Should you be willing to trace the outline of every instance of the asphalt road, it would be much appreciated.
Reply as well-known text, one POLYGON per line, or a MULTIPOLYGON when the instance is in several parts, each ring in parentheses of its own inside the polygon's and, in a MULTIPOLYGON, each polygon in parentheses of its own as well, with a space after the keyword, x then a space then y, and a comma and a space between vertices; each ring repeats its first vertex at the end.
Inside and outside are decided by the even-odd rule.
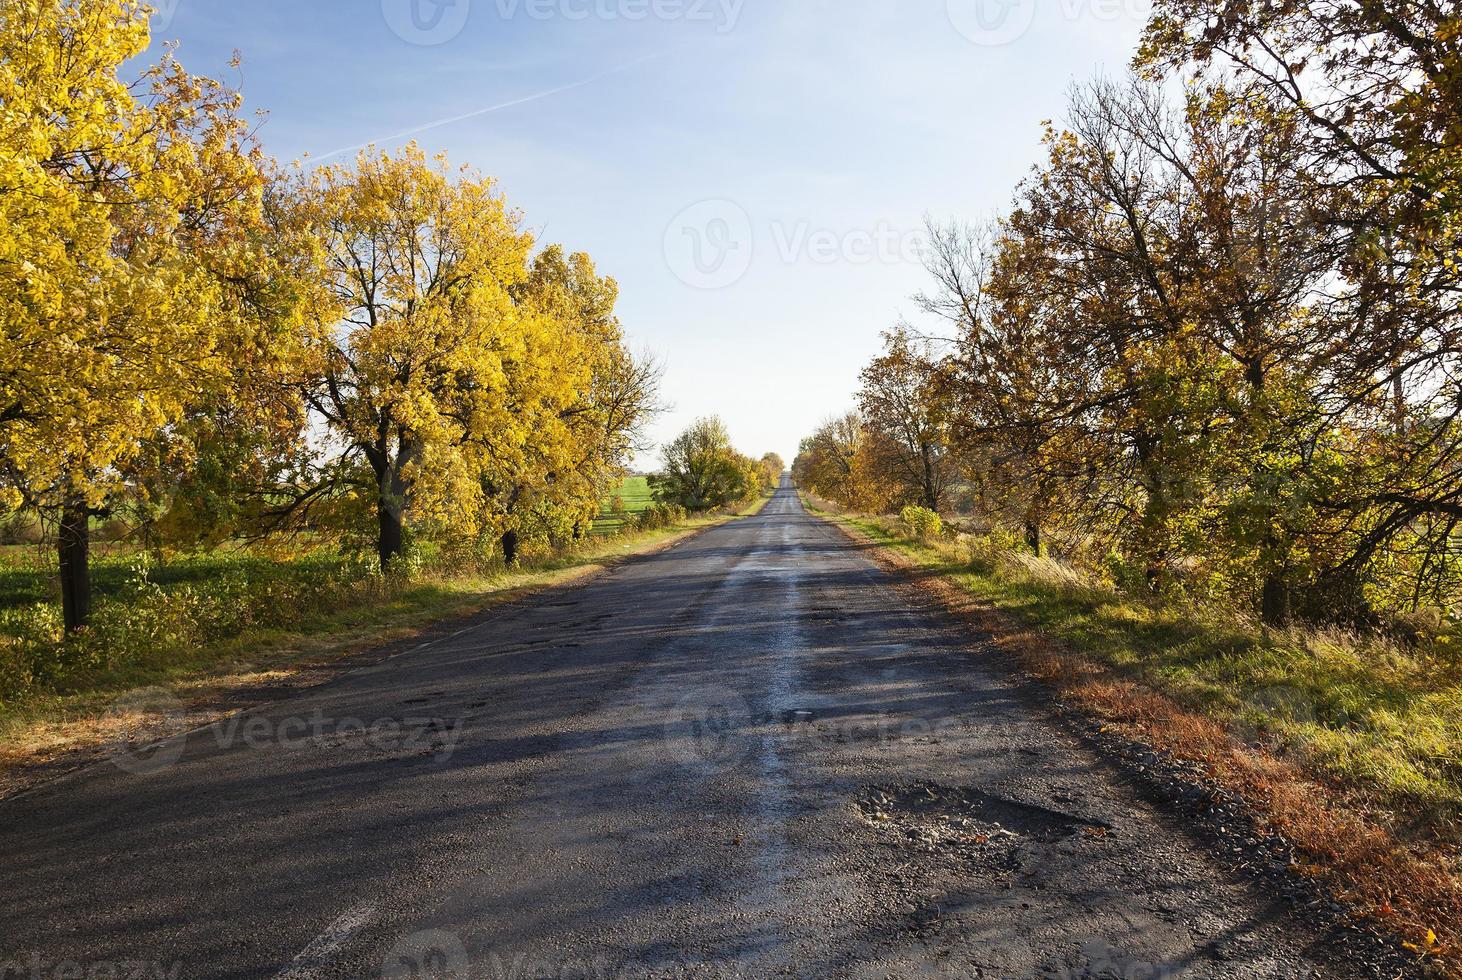
POLYGON ((331 976, 589 977, 644 976, 1286 977, 1347 975, 1324 959, 1323 939, 1212 856, 1177 820, 1147 807, 1105 762, 1044 713, 1017 681, 981 659, 981 643, 938 613, 912 606, 871 559, 782 490, 761 515, 709 531, 669 551, 629 562, 590 583, 491 612, 455 636, 355 671, 282 703, 0 802, 0 974, 87 975, 212 977, 331 976))

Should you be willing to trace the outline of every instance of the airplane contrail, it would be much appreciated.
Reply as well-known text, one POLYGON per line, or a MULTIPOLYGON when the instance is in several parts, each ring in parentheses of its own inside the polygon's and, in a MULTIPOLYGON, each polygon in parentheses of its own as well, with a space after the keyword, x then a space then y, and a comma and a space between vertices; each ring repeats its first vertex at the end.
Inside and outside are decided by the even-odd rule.
POLYGON ((672 54, 672 49, 651 54, 608 68, 594 74, 569 83, 500 103, 453 116, 432 121, 409 129, 356 144, 339 148, 309 159, 322 161, 341 154, 384 143, 389 143, 441 127, 453 124, 509 108, 540 100, 585 86, 608 76, 622 72, 652 60, 672 54))

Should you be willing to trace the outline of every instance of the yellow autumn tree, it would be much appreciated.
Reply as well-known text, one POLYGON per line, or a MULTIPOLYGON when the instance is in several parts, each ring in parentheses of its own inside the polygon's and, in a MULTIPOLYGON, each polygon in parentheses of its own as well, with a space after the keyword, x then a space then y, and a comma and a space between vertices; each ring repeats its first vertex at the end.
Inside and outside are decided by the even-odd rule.
POLYGON ((323 461, 309 485, 298 487, 294 503, 301 507, 352 487, 375 512, 377 552, 384 568, 403 552, 408 523, 471 535, 492 518, 483 474, 522 468, 534 426, 566 400, 553 389, 572 391, 579 378, 555 378, 540 354, 557 342, 550 319, 516 302, 511 291, 526 280, 532 240, 489 180, 469 171, 452 172, 444 158, 429 159, 414 143, 395 154, 366 149, 352 166, 326 166, 302 179, 288 213, 312 248, 316 314, 296 381, 327 434, 318 448, 323 461))
POLYGON ((584 253, 567 254, 555 244, 534 257, 530 276, 515 293, 523 307, 533 313, 540 330, 529 346, 530 359, 521 366, 525 378, 536 378, 540 395, 523 400, 538 414, 522 448, 504 458, 494 455, 485 477, 491 503, 502 525, 503 555, 509 563, 515 560, 520 540, 525 535, 547 538, 582 537, 637 448, 644 423, 658 410, 659 366, 649 357, 636 356, 627 349, 615 310, 618 283, 597 273, 592 259, 584 253))
POLYGON ((232 350, 248 343, 245 313, 231 284, 247 278, 260 193, 259 154, 237 116, 240 97, 216 82, 189 74, 168 55, 131 81, 123 80, 122 66, 149 48, 148 8, 126 0, 15 0, 0 9, 0 316, 0 462, 9 506, 26 504, 56 516, 65 620, 69 629, 84 625, 89 613, 89 520, 117 492, 142 449, 204 397, 231 383, 232 350))

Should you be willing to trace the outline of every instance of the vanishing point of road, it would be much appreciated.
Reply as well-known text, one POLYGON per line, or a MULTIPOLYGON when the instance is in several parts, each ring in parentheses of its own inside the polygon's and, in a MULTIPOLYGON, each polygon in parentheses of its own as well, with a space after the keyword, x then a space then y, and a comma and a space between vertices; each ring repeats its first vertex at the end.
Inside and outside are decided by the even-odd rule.
POLYGON ((963 625, 912 598, 854 542, 804 510, 794 490, 784 486, 759 515, 717 527, 660 553, 630 560, 589 582, 501 606, 415 647, 202 731, 92 767, 0 803, 0 974, 233 977, 1296 977, 1350 975, 1325 959, 1326 940, 1213 854, 1178 819, 1150 805, 963 625))

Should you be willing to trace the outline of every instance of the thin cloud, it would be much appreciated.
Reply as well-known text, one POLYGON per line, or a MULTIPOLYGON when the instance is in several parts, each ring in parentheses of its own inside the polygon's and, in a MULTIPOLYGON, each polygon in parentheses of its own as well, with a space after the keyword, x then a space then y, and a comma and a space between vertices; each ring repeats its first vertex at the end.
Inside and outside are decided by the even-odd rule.
POLYGON ((422 124, 399 132, 333 150, 311 159, 321 161, 370 146, 391 143, 433 130, 510 108, 541 100, 586 86, 606 77, 620 73, 650 61, 668 56, 675 48, 641 57, 609 68, 572 82, 504 102, 422 124))

